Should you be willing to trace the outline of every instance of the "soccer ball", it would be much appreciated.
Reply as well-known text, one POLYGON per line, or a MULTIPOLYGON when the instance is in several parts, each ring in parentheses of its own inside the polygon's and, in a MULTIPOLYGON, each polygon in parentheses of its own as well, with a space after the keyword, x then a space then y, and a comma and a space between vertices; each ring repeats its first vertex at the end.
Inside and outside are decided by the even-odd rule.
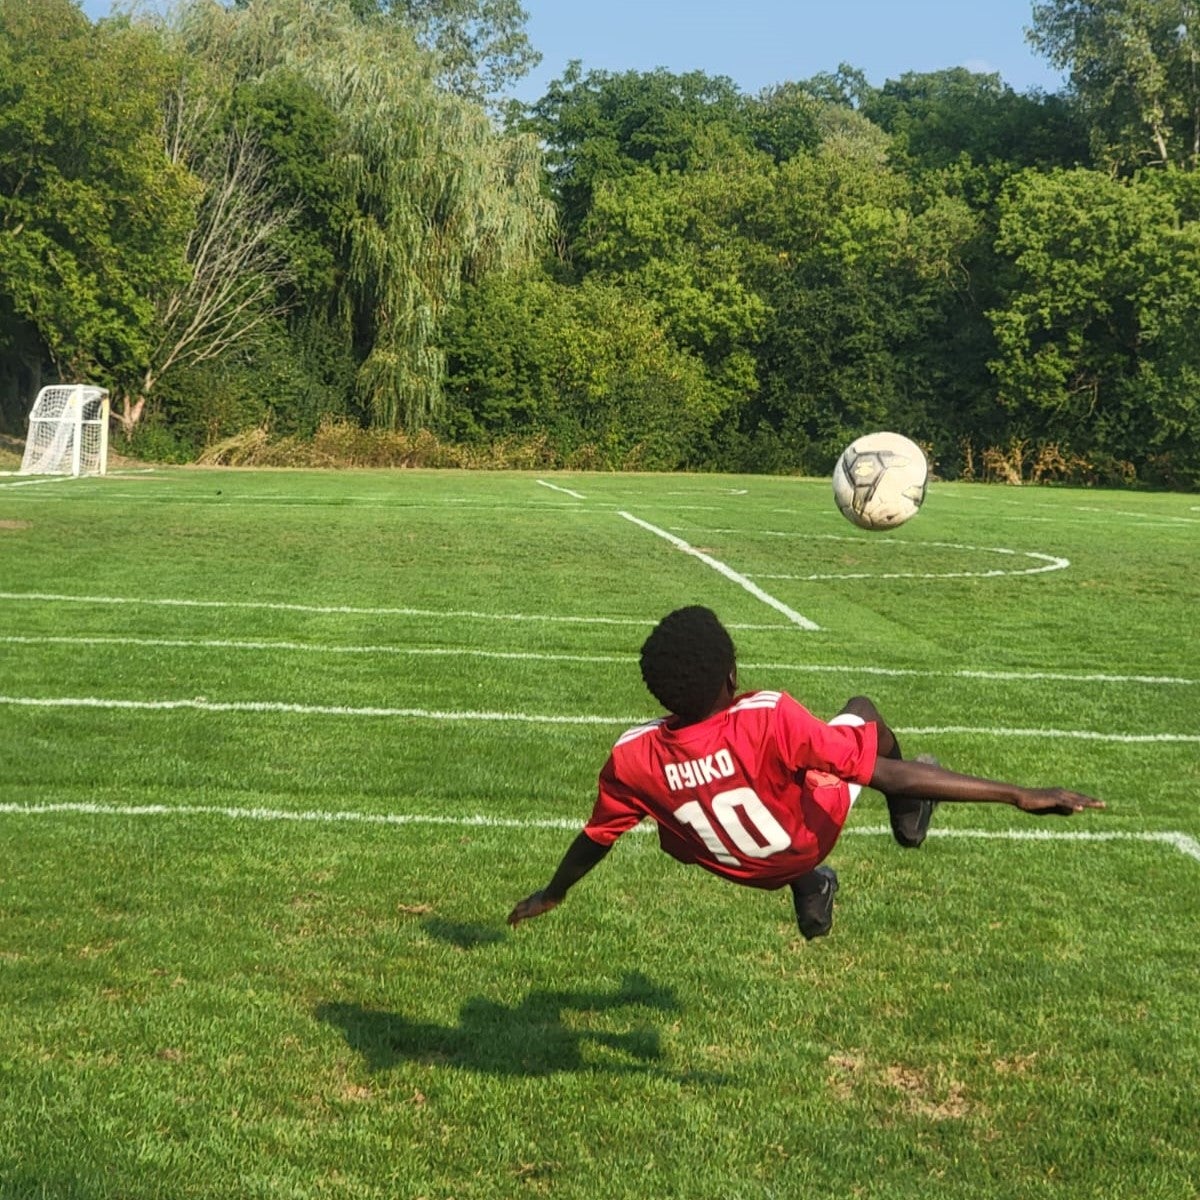
POLYGON ((865 529, 878 530, 898 527, 916 514, 925 498, 928 470, 926 460, 920 448, 908 438, 892 432, 877 432, 857 438, 840 456, 832 476, 834 497, 838 508, 849 521, 865 529))

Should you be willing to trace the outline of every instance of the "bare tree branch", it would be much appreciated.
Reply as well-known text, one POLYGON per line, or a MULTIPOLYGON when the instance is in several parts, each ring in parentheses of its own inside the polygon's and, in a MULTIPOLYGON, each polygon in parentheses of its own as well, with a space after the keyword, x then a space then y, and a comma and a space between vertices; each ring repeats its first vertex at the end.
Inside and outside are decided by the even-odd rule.
POLYGON ((244 340, 258 327, 288 311, 279 294, 292 279, 290 268, 279 247, 279 235, 292 223, 296 210, 279 206, 276 190, 270 185, 267 158, 252 131, 233 124, 212 151, 193 164, 188 161, 213 112, 211 104, 182 86, 169 103, 172 118, 167 125, 167 149, 175 161, 189 164, 207 186, 187 248, 188 280, 158 301, 160 337, 141 380, 140 395, 124 405, 120 418, 128 431, 140 418, 146 398, 170 370, 216 358, 244 340))

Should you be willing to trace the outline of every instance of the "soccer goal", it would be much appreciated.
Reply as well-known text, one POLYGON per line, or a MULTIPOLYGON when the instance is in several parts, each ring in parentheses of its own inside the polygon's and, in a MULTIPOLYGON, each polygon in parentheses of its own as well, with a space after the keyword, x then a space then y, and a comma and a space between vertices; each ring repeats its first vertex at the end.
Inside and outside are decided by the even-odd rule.
POLYGON ((57 385, 41 388, 30 413, 28 434, 20 470, 20 474, 105 474, 107 462, 109 414, 109 396, 107 390, 85 385, 57 385))

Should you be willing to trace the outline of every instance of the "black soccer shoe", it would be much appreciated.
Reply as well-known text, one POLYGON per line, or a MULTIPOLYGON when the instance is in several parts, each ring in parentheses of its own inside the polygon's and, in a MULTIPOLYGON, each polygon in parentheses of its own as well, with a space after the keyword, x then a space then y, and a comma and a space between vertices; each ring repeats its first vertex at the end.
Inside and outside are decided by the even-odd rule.
POLYGON ((805 939, 809 940, 826 935, 830 932, 833 921, 834 896, 838 889, 837 873, 829 866, 819 866, 812 872, 791 884, 798 927, 805 939))
MULTIPOLYGON (((887 798, 889 818, 895 841, 907 848, 918 848, 926 838, 934 810, 940 803, 936 800, 895 800, 887 798)), ((939 761, 931 754, 916 755, 915 761, 937 766, 939 761)))

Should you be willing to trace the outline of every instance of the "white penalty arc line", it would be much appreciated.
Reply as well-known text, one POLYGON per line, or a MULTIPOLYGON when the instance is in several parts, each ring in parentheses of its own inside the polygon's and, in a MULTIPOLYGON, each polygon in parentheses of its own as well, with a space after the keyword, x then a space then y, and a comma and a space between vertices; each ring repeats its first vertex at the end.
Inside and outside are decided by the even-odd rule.
MULTIPOLYGON (((549 663, 634 664, 637 656, 523 651, 493 651, 470 647, 426 647, 368 644, 360 645, 307 643, 282 640, 206 639, 101 635, 0 635, 0 644, 24 645, 101 646, 212 650, 227 650, 373 656, 457 657, 549 663)), ((740 669, 747 670, 910 678, 932 677, 1022 682, 1037 681, 1188 686, 1200 685, 1200 679, 1162 675, 1025 670, 963 669, 944 671, 926 668, 893 668, 857 665, 772 662, 741 662, 740 669)))
MULTIPOLYGON (((909 548, 930 548, 993 554, 1038 560, 1042 565, 1021 569, 996 568, 982 571, 926 572, 874 572, 793 574, 783 573, 757 573, 755 578, 773 580, 804 582, 873 579, 925 579, 990 578, 1031 575, 1068 569, 1072 565, 1067 558, 1040 552, 935 541, 913 541, 892 537, 872 536, 872 544, 881 545, 887 543, 901 544, 909 548)), ((768 530, 759 532, 759 536, 811 540, 847 541, 863 544, 863 539, 852 535, 806 534, 768 530)), ((713 529, 702 531, 720 534, 736 534, 741 531, 730 529, 713 529)))
MULTIPOLYGON (((582 819, 554 818, 502 818, 483 815, 451 816, 432 814, 371 813, 349 810, 293 810, 252 807, 205 805, 112 805, 89 802, 56 802, 40 804, 0 803, 0 815, 29 816, 74 815, 114 817, 181 816, 215 816, 237 821, 378 825, 399 827, 422 826, 487 829, 535 829, 570 831, 582 828, 582 819)), ((1115 831, 1027 829, 933 829, 929 833, 930 838, 1048 842, 1078 842, 1095 843, 1136 842, 1168 845, 1200 863, 1200 840, 1179 831, 1115 831)), ((843 835, 860 836, 892 836, 889 826, 849 826, 843 835)), ((653 833, 654 825, 648 821, 636 827, 633 832, 653 833)))
POLYGON ((692 546, 686 541, 663 529, 622 510, 617 515, 663 539, 680 551, 694 557, 716 571, 725 578, 737 584, 757 599, 779 612, 799 628, 811 631, 818 631, 820 627, 765 591, 748 578, 716 559, 692 546))
MULTIPOLYGON (((418 720, 631 728, 646 723, 645 715, 617 717, 591 714, 539 714, 504 711, 470 710, 437 710, 404 707, 317 705, 278 701, 211 701, 204 697, 154 700, 89 697, 21 697, 0 695, 0 706, 52 709, 82 709, 161 712, 182 711, 411 719, 418 720)), ((954 726, 894 726, 896 733, 924 736, 955 735, 1083 740, 1128 744, 1177 743, 1200 743, 1200 734, 1180 733, 1114 733, 1086 730, 954 726)))

